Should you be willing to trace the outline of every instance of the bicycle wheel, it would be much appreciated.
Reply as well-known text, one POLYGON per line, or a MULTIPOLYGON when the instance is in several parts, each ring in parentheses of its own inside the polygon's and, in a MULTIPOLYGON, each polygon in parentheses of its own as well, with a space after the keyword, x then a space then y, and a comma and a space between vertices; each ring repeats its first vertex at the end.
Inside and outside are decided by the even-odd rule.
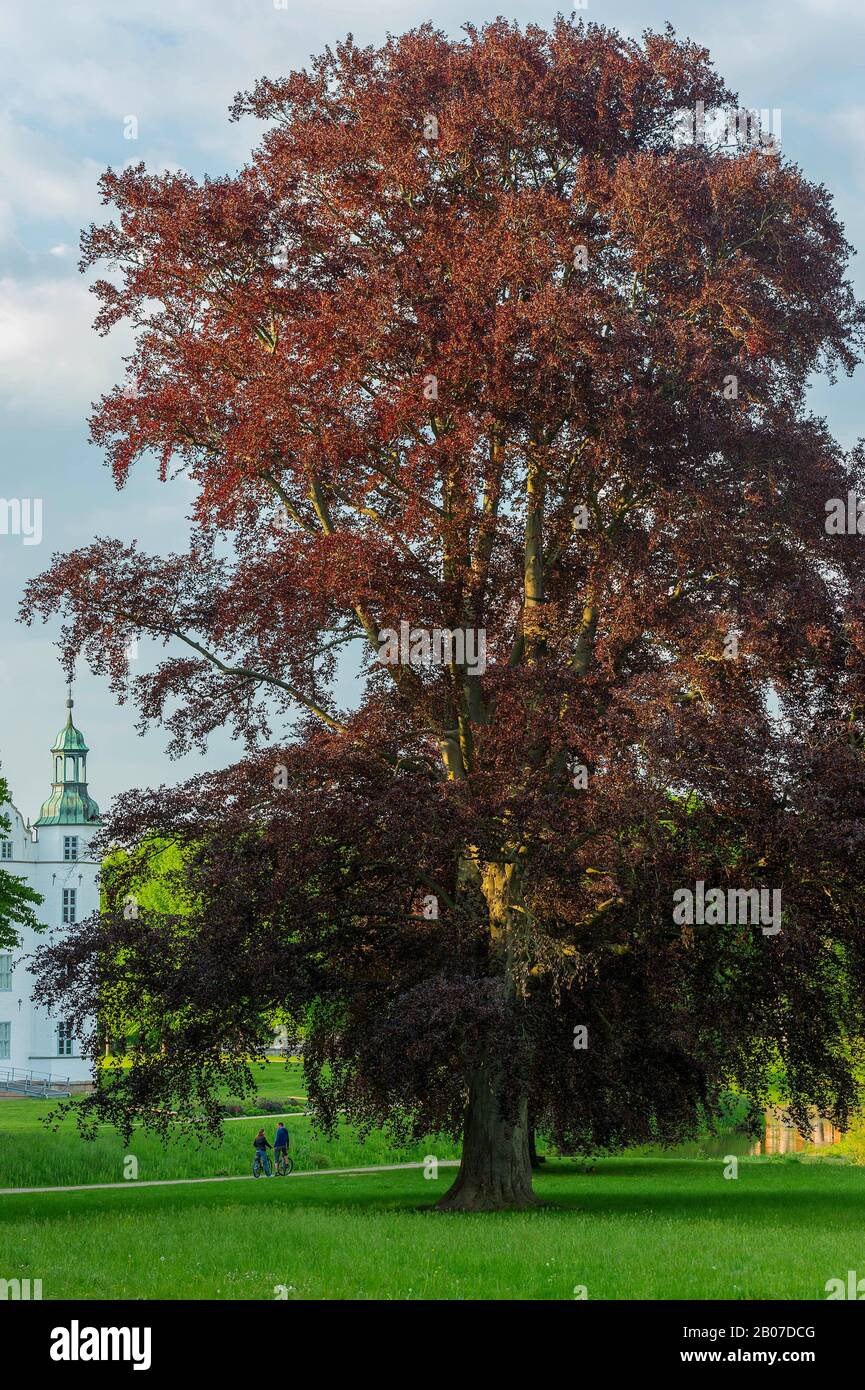
POLYGON ((252 1169, 252 1174, 255 1179, 261 1176, 263 1171, 263 1165, 260 1159, 256 1156, 253 1162, 252 1169))
POLYGON ((283 1175, 290 1175, 293 1170, 293 1160, 290 1155, 286 1155, 284 1162, 283 1171, 283 1175))

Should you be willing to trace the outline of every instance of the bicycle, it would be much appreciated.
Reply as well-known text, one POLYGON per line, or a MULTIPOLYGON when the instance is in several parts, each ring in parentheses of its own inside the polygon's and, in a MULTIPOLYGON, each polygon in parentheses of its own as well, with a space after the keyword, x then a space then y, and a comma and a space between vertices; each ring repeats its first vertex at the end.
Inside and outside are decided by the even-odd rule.
POLYGON ((265 1150, 257 1150, 255 1154, 252 1169, 252 1176, 256 1178, 260 1177, 264 1172, 267 1177, 271 1176, 270 1162, 265 1150))
POLYGON ((276 1159, 274 1171, 277 1176, 285 1176, 290 1175, 293 1170, 293 1161, 290 1155, 287 1151, 280 1151, 279 1157, 276 1159))

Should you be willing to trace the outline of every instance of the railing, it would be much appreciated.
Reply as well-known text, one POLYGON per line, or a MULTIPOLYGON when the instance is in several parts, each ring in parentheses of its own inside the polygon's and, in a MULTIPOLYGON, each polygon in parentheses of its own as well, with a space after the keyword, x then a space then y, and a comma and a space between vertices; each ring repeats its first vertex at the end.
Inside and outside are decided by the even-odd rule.
POLYGON ((69 1077, 58 1077, 33 1071, 14 1068, 0 1068, 0 1090, 37 1098, 67 1096, 71 1094, 69 1077))

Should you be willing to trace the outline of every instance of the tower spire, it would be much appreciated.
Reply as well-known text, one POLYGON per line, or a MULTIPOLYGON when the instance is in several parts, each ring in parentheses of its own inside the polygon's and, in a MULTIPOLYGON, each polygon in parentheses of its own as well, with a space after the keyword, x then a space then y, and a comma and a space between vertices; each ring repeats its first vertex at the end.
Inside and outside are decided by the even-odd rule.
POLYGON ((67 721, 56 737, 52 750, 52 793, 43 805, 35 826, 91 824, 100 820, 99 808, 87 791, 86 757, 89 751, 82 733, 74 726, 72 718, 73 701, 71 681, 67 687, 67 721))

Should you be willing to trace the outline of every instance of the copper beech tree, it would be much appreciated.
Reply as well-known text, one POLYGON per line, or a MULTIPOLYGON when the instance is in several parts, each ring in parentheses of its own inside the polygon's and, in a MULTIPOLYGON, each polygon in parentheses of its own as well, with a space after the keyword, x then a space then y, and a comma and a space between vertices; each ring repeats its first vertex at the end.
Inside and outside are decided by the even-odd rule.
POLYGON ((758 1107, 778 1080, 800 1125, 813 1105, 842 1124, 854 1102, 864 1015, 861 539, 827 533, 826 505, 862 483, 862 455, 844 453, 804 402, 809 375, 857 363, 864 318, 845 277, 849 251, 829 198, 764 138, 686 140, 683 113, 736 106, 704 50, 668 31, 636 41, 561 18, 549 32, 497 20, 454 41, 427 25, 373 50, 347 42, 285 79, 260 81, 232 110, 267 122, 259 147, 237 175, 209 180, 131 168, 101 180, 117 219, 83 235, 83 267, 104 266, 97 328, 130 322, 136 339, 123 382, 99 403, 91 427, 120 487, 136 462, 155 455, 166 483, 182 473, 196 485, 189 553, 161 557, 107 538, 59 559, 28 589, 26 616, 62 614, 64 662, 85 659, 124 698, 130 686, 124 647, 136 636, 165 644, 162 664, 130 681, 144 723, 162 721, 180 752, 227 724, 249 750, 234 768, 118 800, 104 838, 133 852, 105 874, 109 909, 42 953, 40 992, 81 1026, 135 1022, 131 1069, 104 1073, 82 1119, 165 1126, 216 1113, 218 1086, 239 1084, 277 1017, 305 1022, 308 1087, 321 1124, 390 1125, 399 1135, 462 1134, 462 1164, 443 1209, 531 1205, 532 1129, 567 1153, 689 1134, 734 1084, 758 1107), (173 913, 124 909, 167 840, 180 847, 173 913), (778 910, 677 913, 682 890, 778 910))

